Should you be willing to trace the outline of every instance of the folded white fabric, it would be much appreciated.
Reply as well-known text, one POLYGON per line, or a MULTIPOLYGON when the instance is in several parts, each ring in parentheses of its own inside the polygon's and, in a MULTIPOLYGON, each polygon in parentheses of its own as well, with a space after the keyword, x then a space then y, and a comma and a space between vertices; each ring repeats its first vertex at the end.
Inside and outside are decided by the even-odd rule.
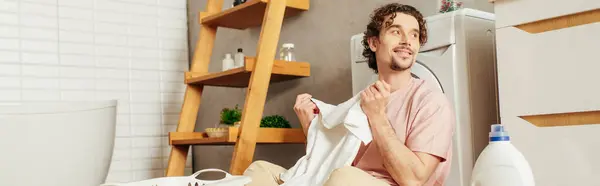
POLYGON ((372 137, 367 118, 360 106, 360 93, 352 98, 336 106, 325 103, 316 99, 312 99, 321 112, 311 122, 307 136, 307 142, 306 155, 299 159, 295 165, 280 175, 280 179, 284 181, 284 186, 319 186, 324 184, 333 170, 346 166, 351 165, 360 147, 361 142, 367 144, 371 142, 372 137))

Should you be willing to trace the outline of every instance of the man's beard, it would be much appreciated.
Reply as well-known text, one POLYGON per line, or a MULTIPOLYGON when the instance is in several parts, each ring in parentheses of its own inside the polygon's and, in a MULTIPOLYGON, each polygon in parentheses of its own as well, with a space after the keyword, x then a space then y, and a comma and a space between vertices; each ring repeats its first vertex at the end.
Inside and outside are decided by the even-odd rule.
MULTIPOLYGON (((414 62, 411 62, 408 66, 404 67, 401 66, 400 63, 393 60, 392 59, 392 63, 390 63, 390 69, 392 69, 394 71, 404 71, 410 69, 414 63, 414 62)), ((412 60, 414 61, 414 59, 410 59, 412 60)))

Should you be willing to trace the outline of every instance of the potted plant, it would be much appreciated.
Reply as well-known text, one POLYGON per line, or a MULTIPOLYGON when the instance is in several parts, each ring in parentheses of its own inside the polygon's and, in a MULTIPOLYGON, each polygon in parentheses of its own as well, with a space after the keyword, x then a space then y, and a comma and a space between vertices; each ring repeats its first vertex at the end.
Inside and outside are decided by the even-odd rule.
POLYGON ((242 110, 238 108, 238 105, 236 105, 233 109, 227 108, 222 109, 221 113, 220 114, 220 127, 239 127, 242 113, 242 110))
POLYGON ((261 120, 260 127, 265 128, 291 128, 289 121, 286 120, 283 116, 277 115, 270 115, 272 116, 267 116, 262 118, 261 120))
POLYGON ((439 13, 442 13, 451 12, 462 8, 463 2, 462 2, 458 0, 441 0, 440 5, 439 13))

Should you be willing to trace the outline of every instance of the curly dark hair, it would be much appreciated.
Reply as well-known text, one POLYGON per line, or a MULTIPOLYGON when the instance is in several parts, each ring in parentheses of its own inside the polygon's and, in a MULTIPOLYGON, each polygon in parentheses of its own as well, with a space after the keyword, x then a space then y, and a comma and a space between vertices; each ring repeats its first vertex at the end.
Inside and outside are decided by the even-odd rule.
POLYGON ((368 66, 376 72, 374 73, 378 73, 375 52, 371 51, 368 41, 370 37, 379 37, 380 32, 382 28, 388 27, 392 24, 395 17, 397 13, 402 13, 413 16, 418 21, 420 34, 419 35, 419 41, 421 45, 425 44, 427 41, 427 33, 426 22, 424 19, 422 14, 415 8, 409 5, 405 5, 397 3, 390 3, 376 9, 374 11, 370 16, 370 21, 365 32, 363 37, 362 44, 364 48, 362 54, 368 61, 368 66), (385 21, 385 19, 389 15, 391 15, 389 20, 385 21))

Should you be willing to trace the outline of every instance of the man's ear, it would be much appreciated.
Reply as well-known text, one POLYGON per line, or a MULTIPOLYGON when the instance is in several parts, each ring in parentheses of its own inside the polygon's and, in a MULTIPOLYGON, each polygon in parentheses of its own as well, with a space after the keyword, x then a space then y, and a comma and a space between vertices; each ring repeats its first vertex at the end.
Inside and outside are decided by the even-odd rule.
POLYGON ((377 46, 378 46, 378 42, 377 37, 372 37, 368 38, 369 48, 372 50, 370 51, 376 52, 377 46))

